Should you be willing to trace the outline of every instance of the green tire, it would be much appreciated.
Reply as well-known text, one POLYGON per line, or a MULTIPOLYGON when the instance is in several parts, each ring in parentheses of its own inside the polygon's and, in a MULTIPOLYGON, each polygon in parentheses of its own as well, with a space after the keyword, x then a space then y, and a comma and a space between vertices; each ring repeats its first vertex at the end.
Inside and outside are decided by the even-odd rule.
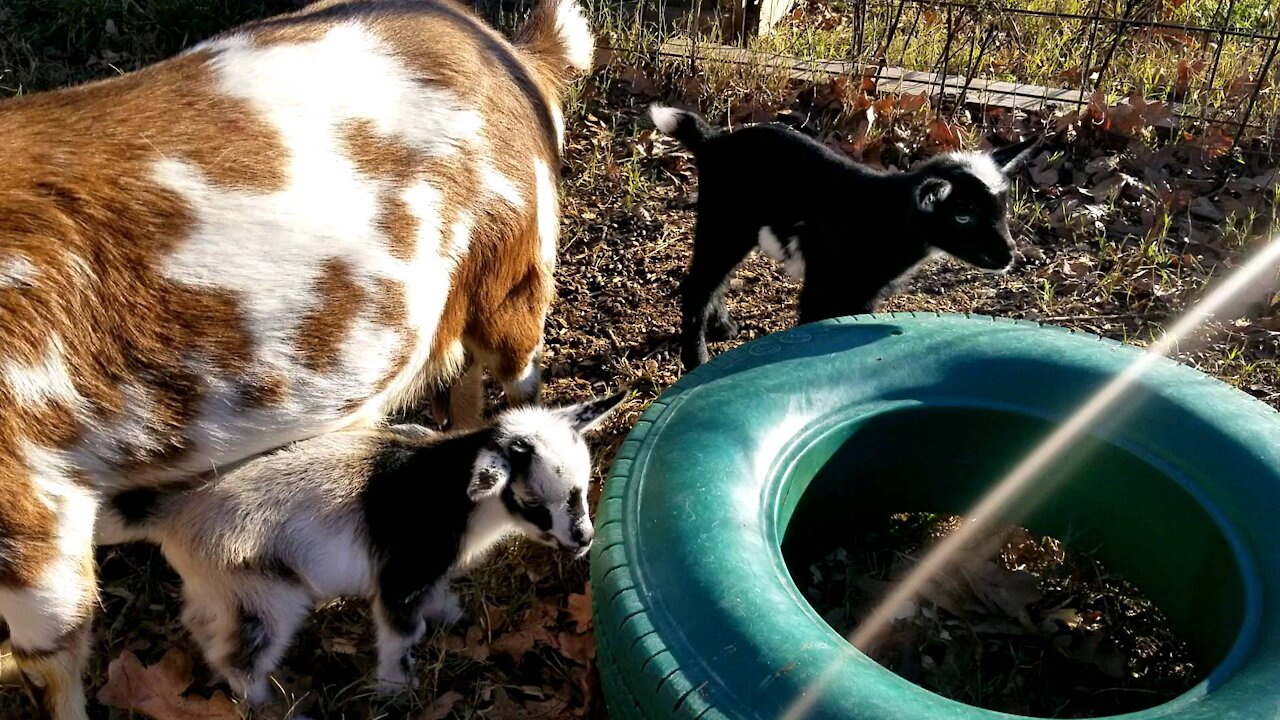
MULTIPOLYGON (((1093 336, 1024 322, 958 315, 897 314, 860 316, 807 325, 747 343, 689 374, 654 402, 620 448, 600 504, 591 567, 599 666, 612 718, 780 718, 800 696, 814 701, 805 717, 862 720, 976 720, 1013 717, 948 700, 901 679, 852 647, 820 618, 789 577, 783 551, 823 541, 824 534, 866 516, 908 511, 963 512, 1058 423, 1140 356, 1138 350, 1093 336), (818 694, 812 684, 826 672, 832 678, 818 694)), ((1167 615, 1208 671, 1206 679, 1175 700, 1125 717, 1130 720, 1271 720, 1280 716, 1280 418, 1267 405, 1188 367, 1164 359, 1150 368, 1114 409, 1036 483, 1033 499, 1005 518, 1088 551, 1141 588, 1167 615)))

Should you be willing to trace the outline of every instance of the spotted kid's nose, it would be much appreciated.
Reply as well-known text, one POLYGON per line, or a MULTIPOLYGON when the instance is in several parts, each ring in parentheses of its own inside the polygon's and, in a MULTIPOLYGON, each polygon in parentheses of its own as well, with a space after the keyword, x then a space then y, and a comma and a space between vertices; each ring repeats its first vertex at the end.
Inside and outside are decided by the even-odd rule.
POLYGON ((577 551, 579 556, 583 555, 589 550, 594 538, 594 531, 591 526, 575 528, 572 534, 573 538, 577 545, 577 551))

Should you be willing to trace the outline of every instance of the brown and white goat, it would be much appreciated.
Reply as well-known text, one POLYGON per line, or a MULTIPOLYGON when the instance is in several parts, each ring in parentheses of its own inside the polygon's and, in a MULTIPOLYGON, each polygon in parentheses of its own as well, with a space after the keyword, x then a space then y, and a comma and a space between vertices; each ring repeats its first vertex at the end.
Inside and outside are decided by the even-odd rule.
POLYGON ((449 383, 466 355, 479 359, 519 402, 537 396, 536 358, 551 296, 558 227, 557 187, 565 84, 590 65, 593 44, 587 22, 573 0, 543 0, 512 43, 448 0, 321 0, 302 11, 249 24, 149 68, 94 84, 0 102, 0 448, 0 607, 20 666, 57 720, 86 718, 81 676, 96 593, 92 544, 101 493, 164 484, 333 430, 374 425, 434 383, 449 383))

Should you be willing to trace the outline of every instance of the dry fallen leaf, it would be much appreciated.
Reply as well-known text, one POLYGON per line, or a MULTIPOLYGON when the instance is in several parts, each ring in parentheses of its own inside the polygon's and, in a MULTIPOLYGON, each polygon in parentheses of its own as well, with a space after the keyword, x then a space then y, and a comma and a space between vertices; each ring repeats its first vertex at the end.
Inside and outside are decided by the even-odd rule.
POLYGON ((1190 60, 1184 59, 1179 61, 1177 69, 1177 77, 1174 89, 1174 95, 1175 99, 1181 99, 1189 91, 1192 79, 1194 75, 1200 72, 1205 62, 1201 59, 1190 60))
POLYGON ((1078 611, 1073 608, 1059 608, 1045 612, 1043 623, 1047 623, 1046 632, 1052 633, 1058 631, 1057 623, 1061 623, 1065 627, 1070 630, 1074 630, 1078 628, 1084 623, 1078 611))
POLYGON ((704 92, 704 83, 700 77, 695 76, 688 77, 677 83, 676 86, 679 90, 679 96, 689 103, 696 103, 702 96, 704 92))
POLYGON ((465 698, 460 692, 450 690, 437 697, 430 705, 428 705, 418 717, 417 720, 443 720, 451 714, 455 706, 465 698))
POLYGON ((483 629, 479 624, 475 624, 468 628, 465 641, 468 654, 477 661, 483 662, 488 659, 490 652, 490 648, 485 642, 485 634, 483 629))
POLYGON ((1037 157, 1036 159, 1029 167, 1032 179, 1039 187, 1047 187, 1056 185, 1059 183, 1061 175, 1059 164, 1050 164, 1050 153, 1044 153, 1037 157))
POLYGON ((1106 122, 1108 106, 1105 94, 1100 91, 1096 91, 1091 97, 1086 110, 1086 114, 1089 120, 1096 124, 1103 124, 1106 122))
POLYGON ((903 95, 898 98, 898 109, 904 113, 912 113, 924 108, 928 107, 928 98, 925 92, 915 94, 903 95))
POLYGON ((584 666, 589 666, 594 660, 596 653, 596 643, 593 635, 575 635, 568 632, 560 632, 557 639, 558 649, 562 656, 584 666))
POLYGON ((528 612, 517 628, 495 637, 489 646, 489 654, 500 654, 509 656, 517 665, 521 664, 525 655, 532 651, 537 644, 552 646, 557 645, 555 635, 546 628, 555 624, 559 610, 553 603, 541 602, 528 612))
POLYGON ((859 87, 865 93, 873 93, 876 88, 876 69, 873 67, 868 67, 864 69, 861 77, 859 87))
POLYGON ((655 98, 659 96, 659 90, 645 71, 639 68, 633 67, 620 71, 617 79, 630 94, 647 98, 655 98))
POLYGON ((582 594, 570 594, 568 598, 568 611, 570 618, 575 624, 575 631, 580 634, 588 631, 592 625, 592 597, 591 584, 587 583, 582 594))
POLYGON ((349 639, 341 637, 328 637, 322 639, 321 646, 325 652, 333 654, 352 655, 356 654, 359 650, 355 642, 349 639))
POLYGON ((1208 197, 1202 196, 1197 196, 1193 202, 1189 205, 1189 210, 1191 214, 1202 219, 1214 222, 1219 222, 1226 218, 1223 212, 1216 207, 1208 197))
POLYGON ((1113 643, 1107 642, 1108 647, 1103 650, 1104 636, 1091 634, 1081 638, 1069 635, 1060 636, 1054 639, 1053 644, 1062 654, 1075 660, 1091 664, 1104 674, 1113 678, 1122 678, 1126 676, 1126 660, 1116 650, 1113 643))
POLYGON ((568 715, 568 708, 565 702, 558 698, 521 702, 512 698, 510 693, 505 688, 497 688, 494 693, 493 704, 482 713, 485 720, 560 720, 568 715))
POLYGON ((959 137, 954 128, 946 121, 941 118, 935 117, 928 125, 927 135, 929 139, 943 148, 949 150, 954 150, 959 148, 960 144, 959 137))
POLYGON ((1082 73, 1080 67, 1074 66, 1061 71, 1055 76, 1058 80, 1069 85, 1079 85, 1082 79, 1082 73))
POLYGON ((776 112, 768 106, 753 100, 749 100, 741 104, 734 106, 731 111, 731 117, 734 122, 744 124, 768 122, 776 117, 776 112))
POLYGON ((192 660, 185 653, 172 648, 154 665, 146 666, 130 651, 123 652, 108 665, 108 680, 98 693, 98 700, 109 706, 142 713, 156 720, 238 720, 241 716, 233 702, 220 691, 209 698, 183 695, 191 683, 192 660))

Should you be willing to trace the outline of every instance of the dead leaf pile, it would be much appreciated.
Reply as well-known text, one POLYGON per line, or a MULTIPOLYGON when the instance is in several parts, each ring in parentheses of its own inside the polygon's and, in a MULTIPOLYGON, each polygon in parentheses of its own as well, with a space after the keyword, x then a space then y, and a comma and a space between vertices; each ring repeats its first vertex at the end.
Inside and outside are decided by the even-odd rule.
POLYGON ((487 622, 478 622, 466 630, 464 638, 453 636, 446 640, 447 650, 464 654, 478 662, 510 664, 525 682, 516 688, 485 689, 490 703, 486 718, 542 718, 587 717, 595 710, 600 699, 595 662, 595 641, 592 632, 590 583, 582 593, 569 593, 563 604, 541 599, 523 612, 512 616, 496 610, 489 614, 487 622))
MULTIPOLYGON (((1085 556, 1070 552, 1053 539, 1034 536, 1022 528, 1008 528, 974 542, 922 590, 917 599, 898 610, 893 628, 872 650, 874 658, 899 674, 949 698, 999 711, 1036 716, 1087 717, 1133 711, 1163 702, 1188 688, 1200 678, 1183 643, 1174 637, 1164 616, 1135 589, 1085 556)), ((814 606, 837 631, 847 635, 915 564, 923 551, 964 522, 956 516, 895 515, 886 526, 809 564, 796 580, 814 606)))

